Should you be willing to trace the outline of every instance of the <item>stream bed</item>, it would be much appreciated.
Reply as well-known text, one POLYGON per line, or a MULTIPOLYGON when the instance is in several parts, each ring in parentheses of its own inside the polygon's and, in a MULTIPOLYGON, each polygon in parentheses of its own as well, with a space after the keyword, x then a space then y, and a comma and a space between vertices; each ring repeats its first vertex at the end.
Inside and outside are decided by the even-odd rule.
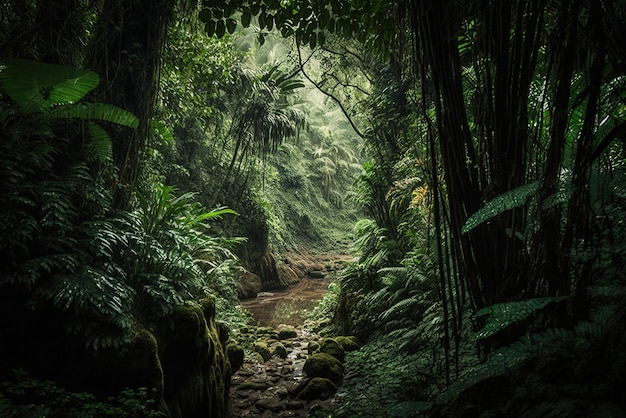
POLYGON ((252 313, 253 317, 259 326, 276 327, 281 324, 297 326, 303 325, 307 312, 310 312, 319 302, 327 291, 331 280, 325 279, 316 279, 307 277, 302 279, 297 283, 285 289, 275 290, 267 292, 262 292, 255 298, 240 300, 242 306, 252 313))

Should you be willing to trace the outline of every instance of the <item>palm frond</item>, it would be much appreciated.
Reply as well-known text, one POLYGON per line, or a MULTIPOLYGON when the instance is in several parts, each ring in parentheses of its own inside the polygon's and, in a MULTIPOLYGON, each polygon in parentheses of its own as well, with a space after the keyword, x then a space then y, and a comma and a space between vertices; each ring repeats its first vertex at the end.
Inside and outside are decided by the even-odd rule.
POLYGON ((500 331, 517 322, 524 320, 534 313, 550 304, 563 301, 566 297, 547 297, 545 298, 536 298, 519 301, 496 304, 482 309, 475 313, 476 318, 487 316, 486 322, 483 328, 477 332, 476 339, 484 339, 500 331))
POLYGON ((8 59, 3 62, 5 66, 0 75, 0 85, 6 92, 20 107, 23 112, 41 111, 54 105, 75 103, 81 99, 98 85, 100 81, 98 74, 92 71, 70 67, 18 59, 8 59))
POLYGON ((539 188, 539 182, 532 182, 509 191, 493 199, 487 203, 480 209, 469 217, 466 222, 461 231, 462 233, 466 233, 488 220, 497 216, 508 210, 519 207, 526 203, 529 197, 535 194, 539 188))
POLYGON ((137 128, 139 124, 138 118, 130 112, 116 106, 100 103, 78 104, 65 104, 52 108, 47 114, 50 118, 57 119, 69 119, 74 118, 82 120, 99 120, 113 123, 131 128, 137 128))

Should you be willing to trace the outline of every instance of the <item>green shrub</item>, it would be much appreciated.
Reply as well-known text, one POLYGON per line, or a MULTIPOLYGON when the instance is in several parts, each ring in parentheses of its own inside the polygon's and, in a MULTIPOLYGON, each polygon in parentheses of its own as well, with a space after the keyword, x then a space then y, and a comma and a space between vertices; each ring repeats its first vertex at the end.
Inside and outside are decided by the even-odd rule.
POLYGON ((0 382, 0 415, 4 417, 26 417, 39 418, 43 417, 58 418, 85 417, 138 418, 155 418, 164 416, 157 408, 153 395, 148 388, 125 389, 117 395, 104 398, 99 398, 90 393, 79 393, 66 390, 58 386, 53 381, 44 381, 33 378, 24 371, 15 371, 15 380, 11 381, 0 382))

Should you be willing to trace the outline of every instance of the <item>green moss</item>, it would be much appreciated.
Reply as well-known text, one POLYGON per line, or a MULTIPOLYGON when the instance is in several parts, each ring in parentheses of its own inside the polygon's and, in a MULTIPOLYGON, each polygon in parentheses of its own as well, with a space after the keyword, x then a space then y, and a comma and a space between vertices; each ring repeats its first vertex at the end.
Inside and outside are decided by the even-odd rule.
POLYGON ((337 388, 335 384, 330 380, 326 378, 320 377, 316 377, 311 379, 299 393, 298 392, 297 398, 302 399, 306 401, 310 401, 318 399, 323 400, 327 399, 331 397, 337 392, 337 388))
POLYGON ((345 358, 345 352, 341 344, 334 339, 330 338, 325 338, 321 340, 319 350, 320 352, 328 354, 334 357, 342 363, 345 358))
POLYGON ((229 361, 231 368, 231 374, 233 374, 243 365, 244 361, 244 351, 242 347, 238 344, 234 342, 229 342, 226 346, 226 350, 229 361))
POLYGON ((261 355, 264 361, 268 361, 271 357, 271 353, 266 343, 262 341, 256 341, 253 346, 253 350, 261 355))
POLYGON ((344 351, 348 352, 357 350, 360 348, 360 344, 358 340, 355 336, 338 336, 334 338, 342 347, 343 347, 344 351))
POLYGON ((164 395, 171 417, 176 418, 186 416, 225 416, 231 375, 231 366, 221 340, 220 331, 215 321, 213 299, 206 299, 199 305, 189 305, 178 307, 172 315, 173 330, 161 336, 163 346, 162 361, 165 380, 165 391, 164 395))
POLYGON ((278 333, 278 338, 281 340, 291 339, 297 337, 297 332, 295 328, 291 326, 283 326, 279 328, 278 333))
POLYGON ((286 359, 288 354, 286 349, 284 345, 280 343, 277 343, 273 348, 273 354, 283 359, 286 359))
POLYGON ((318 377, 326 378, 336 383, 340 382, 343 378, 344 374, 344 367, 336 358, 326 353, 315 353, 308 358, 303 366, 303 370, 309 378, 318 377))
POLYGON ((312 341, 308 343, 307 348, 307 353, 310 355, 318 351, 320 347, 320 344, 314 341, 312 341))

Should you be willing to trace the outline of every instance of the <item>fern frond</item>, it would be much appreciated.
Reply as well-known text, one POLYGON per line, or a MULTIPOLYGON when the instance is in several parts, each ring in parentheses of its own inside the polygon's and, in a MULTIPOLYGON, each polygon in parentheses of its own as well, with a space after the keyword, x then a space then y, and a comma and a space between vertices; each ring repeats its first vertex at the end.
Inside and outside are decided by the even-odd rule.
POLYGON ((532 314, 550 304, 564 300, 566 297, 548 297, 546 298, 537 298, 519 301, 503 303, 490 306, 482 309, 475 313, 476 318, 487 316, 486 322, 483 328, 477 332, 476 337, 479 340, 490 336, 506 328, 512 324, 523 320, 527 318, 532 314))
POLYGON ((90 144, 94 154, 98 160, 103 162, 112 160, 112 141, 109 135, 102 127, 97 124, 93 122, 89 122, 87 126, 90 134, 90 144))
POLYGON ((487 203, 480 209, 469 217, 466 222, 461 231, 464 234, 475 228, 486 221, 499 215, 508 210, 522 206, 528 199, 538 191, 539 187, 539 181, 521 186, 496 197, 487 203))
POLYGON ((400 316, 404 314, 408 311, 416 308, 420 305, 419 301, 412 298, 408 298, 400 301, 395 304, 388 309, 380 315, 380 320, 385 321, 392 317, 396 317, 400 316))
POLYGON ((555 353, 563 347, 573 346, 575 336, 573 332, 566 330, 553 328, 516 341, 512 344, 497 351, 490 356, 486 362, 470 369, 445 391, 439 396, 438 401, 444 404, 448 403, 465 391, 485 380, 494 377, 503 375, 517 369, 532 358, 546 357, 555 353))

